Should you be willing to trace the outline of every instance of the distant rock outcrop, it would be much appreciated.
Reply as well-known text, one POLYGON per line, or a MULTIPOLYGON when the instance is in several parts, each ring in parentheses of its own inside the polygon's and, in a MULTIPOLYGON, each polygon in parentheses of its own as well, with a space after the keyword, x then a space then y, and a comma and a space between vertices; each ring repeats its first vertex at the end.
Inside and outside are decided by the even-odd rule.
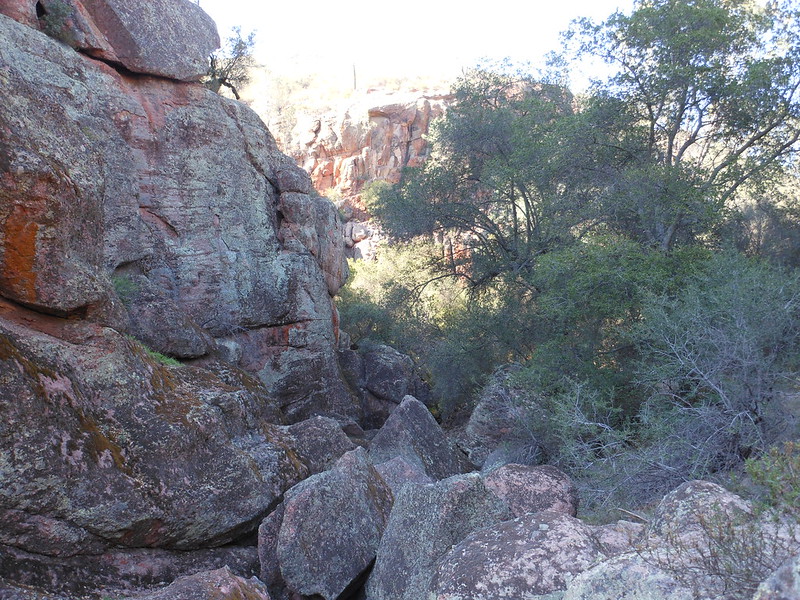
POLYGON ((452 97, 445 93, 404 92, 395 94, 367 94, 342 109, 321 115, 302 115, 293 131, 291 144, 283 148, 310 174, 315 190, 334 199, 347 221, 344 234, 349 256, 357 258, 373 258, 380 233, 373 223, 368 223, 369 217, 361 200, 361 194, 366 184, 375 181, 399 182, 402 170, 407 167, 420 167, 430 153, 426 135, 433 120, 443 115, 452 97))

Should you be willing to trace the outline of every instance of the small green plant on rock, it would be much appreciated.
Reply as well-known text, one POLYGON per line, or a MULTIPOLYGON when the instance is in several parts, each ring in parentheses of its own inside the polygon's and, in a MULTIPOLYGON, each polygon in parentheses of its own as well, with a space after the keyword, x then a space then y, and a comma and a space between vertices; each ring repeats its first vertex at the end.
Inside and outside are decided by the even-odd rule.
POLYGON ((115 275, 110 278, 116 293, 124 305, 127 306, 139 290, 138 284, 126 275, 115 275))
POLYGON ((75 41, 72 34, 69 29, 68 22, 73 17, 73 8, 69 3, 64 0, 50 0, 49 2, 37 2, 37 13, 42 30, 48 36, 61 41, 69 45, 74 45, 75 41))
POLYGON ((178 367, 183 366, 181 362, 171 357, 170 357, 151 349, 139 340, 130 335, 125 335, 129 340, 144 352, 147 356, 163 365, 171 367, 178 367))

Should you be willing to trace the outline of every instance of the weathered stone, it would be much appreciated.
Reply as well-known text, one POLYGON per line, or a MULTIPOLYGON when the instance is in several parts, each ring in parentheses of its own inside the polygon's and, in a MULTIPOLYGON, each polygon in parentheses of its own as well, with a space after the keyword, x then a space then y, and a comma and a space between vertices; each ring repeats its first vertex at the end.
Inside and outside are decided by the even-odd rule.
POLYGON ((392 414, 370 443, 370 458, 375 465, 399 456, 412 465, 418 467, 429 476, 437 480, 468 471, 469 466, 466 460, 447 438, 439 425, 425 406, 413 397, 407 396, 392 414))
POLYGON ((270 592, 276 599, 281 599, 288 593, 281 574, 277 551, 280 529, 284 515, 284 504, 281 503, 268 515, 264 519, 261 523, 258 530, 258 556, 260 565, 259 578, 267 585, 270 592))
POLYGON ((0 92, 4 99, 0 127, 0 295, 44 313, 88 318, 137 335, 162 352, 183 357, 201 356, 215 346, 267 383, 295 421, 318 413, 359 420, 359 401, 341 380, 335 353, 339 321, 330 298, 346 276, 337 212, 327 199, 309 197, 315 218, 298 225, 298 231, 317 240, 315 247, 285 248, 278 237, 279 179, 308 177, 276 148, 275 142, 256 115, 242 104, 222 98, 197 85, 118 73, 102 63, 90 61, 39 32, 0 16, 0 92), (151 319, 159 302, 164 307, 159 320, 151 319))
POLYGON ((35 28, 39 27, 36 11, 36 4, 37 0, 0 0, 0 15, 4 15, 30 27, 35 28))
POLYGON ((219 47, 219 38, 214 21, 197 5, 187 0, 80 0, 92 18, 94 26, 101 32, 113 50, 113 57, 103 57, 119 62, 131 71, 186 81, 198 80, 208 72, 208 55, 219 47))
POLYGON ((256 578, 247 579, 234 575, 227 566, 213 571, 205 571, 179 578, 167 587, 160 590, 141 593, 126 597, 131 600, 271 600, 265 585, 256 578))
POLYGON ((753 599, 754 600, 800 600, 800 554, 789 559, 767 578, 759 587, 753 599))
POLYGON ((421 380, 410 357, 390 347, 382 345, 377 345, 369 348, 363 355, 364 367, 364 388, 380 399, 396 405, 400 403, 406 395, 411 395, 424 403, 429 399, 429 392, 427 387, 421 380))
POLYGON ((527 464, 521 458, 516 450, 516 439, 520 424, 520 412, 513 400, 513 392, 508 383, 509 372, 514 367, 506 367, 494 375, 487 386, 483 388, 479 400, 470 417, 459 443, 474 464, 485 468, 496 467, 509 463, 527 464), (487 460, 493 452, 498 452, 491 461, 487 460))
POLYGON ((751 513, 751 507, 746 501, 717 484, 705 481, 696 480, 684 483, 664 497, 658 506, 650 522, 646 534, 652 546, 664 543, 675 544, 679 539, 681 544, 700 548, 706 545, 709 528, 724 521, 730 523, 751 513))
MULTIPOLYGON (((243 577, 250 577, 258 573, 258 557, 256 547, 232 547, 185 552, 175 552, 153 549, 139 549, 111 550, 99 555, 49 558, 8 547, 0 547, 0 563, 5 571, 9 571, 7 564, 14 565, 13 578, 16 584, 46 588, 67 595, 67 600, 72 600, 78 595, 100 589, 115 591, 99 596, 119 597, 138 589, 169 583, 180 577, 203 571, 228 567, 235 573, 243 577)), ((7 599, 0 584, 0 598, 7 599)))
POLYGON ((208 369, 165 366, 150 356, 139 344, 109 329, 38 315, 0 302, 0 439, 6 440, 0 447, 0 508, 18 514, 18 527, 0 529, 0 541, 40 554, 67 555, 71 552, 94 552, 110 544, 188 549, 225 543, 254 527, 272 502, 306 474, 305 467, 295 462, 290 444, 267 419, 275 414, 265 387, 243 373, 220 375, 208 369))
MULTIPOLYGON (((346 214, 346 218, 365 221, 370 218, 360 198, 365 184, 377 180, 398 182, 403 167, 420 167, 429 153, 427 141, 424 137, 432 120, 442 115, 451 99, 448 95, 435 92, 429 95, 411 92, 377 98, 372 94, 355 100, 351 105, 321 116, 300 114, 289 140, 282 140, 284 148, 311 176, 315 189, 323 193, 330 192, 342 199, 339 208, 346 214)), ((350 258, 374 258, 380 233, 375 227, 364 227, 363 223, 351 224, 345 234, 350 258)), ((254 100, 258 111, 258 99, 254 100)), ((417 395, 409 389, 408 394, 417 395)))
POLYGON ((215 23, 199 6, 187 0, 124 1, 118 0, 29 0, 14 3, 3 0, 0 4, 0 12, 28 26, 39 28, 59 40, 90 55, 112 63, 119 63, 132 72, 154 75, 184 81, 197 81, 208 72, 208 56, 221 45, 215 23))
POLYGON ((344 455, 331 470, 310 477, 287 492, 284 501, 284 513, 278 537, 277 554, 281 575, 289 589, 304 596, 318 595, 326 600, 335 600, 364 574, 374 559, 390 512, 392 501, 391 491, 368 461, 364 449, 359 448, 344 455))
POLYGON ((695 600, 696 596, 669 573, 661 569, 653 562, 647 560, 638 554, 632 552, 609 559, 578 575, 568 585, 563 600, 660 600, 695 600))
POLYGON ((129 332, 153 350, 172 357, 181 358, 195 358, 208 354, 214 347, 212 337, 189 318, 186 314, 163 289, 155 285, 146 277, 138 273, 129 274, 119 271, 111 277, 113 285, 122 302, 126 306, 129 319, 129 332))
POLYGON ((531 466, 509 464, 492 471, 484 476, 486 487, 507 503, 515 517, 534 512, 548 511, 566 514, 573 517, 577 515, 578 497, 577 488, 566 474, 549 465, 531 466))
POLYGON ((753 588, 767 574, 770 567, 781 563, 800 547, 800 535, 795 522, 791 523, 778 515, 754 513, 746 501, 716 484, 704 481, 689 481, 665 496, 657 507, 648 527, 636 547, 638 554, 692 589, 696 597, 710 598, 723 597, 731 589, 744 586, 747 581, 753 588))
POLYGON ((425 474, 420 468, 410 464, 399 455, 389 461, 375 465, 376 470, 392 491, 394 497, 397 497, 401 489, 408 483, 418 483, 422 484, 433 483, 435 481, 425 474))
POLYGON ((43 592, 42 590, 28 586, 18 585, 6 582, 0 580, 0 597, 4 600, 73 600, 71 597, 43 592))
POLYGON ((567 584, 575 575, 588 569, 604 556, 586 526, 580 521, 564 514, 542 512, 520 516, 513 520, 486 527, 473 533, 460 542, 442 559, 430 588, 432 596, 440 600, 492 600, 529 598, 534 599, 566 588, 567 584))
POLYGON ((478 473, 447 478, 434 484, 408 484, 403 487, 395 501, 377 556, 374 568, 367 584, 367 597, 371 600, 418 600, 425 597, 438 560, 471 532, 511 517, 505 504, 487 489, 478 473))
POLYGON ((347 452, 354 449, 355 445, 350 441, 336 420, 324 417, 314 417, 288 427, 288 431, 292 441, 291 445, 300 459, 308 469, 310 475, 322 472, 332 467, 337 460, 347 452))
POLYGON ((621 520, 620 521, 598 526, 589 526, 590 531, 598 543, 603 552, 608 556, 613 556, 632 551, 635 545, 642 535, 645 529, 644 524, 621 520))

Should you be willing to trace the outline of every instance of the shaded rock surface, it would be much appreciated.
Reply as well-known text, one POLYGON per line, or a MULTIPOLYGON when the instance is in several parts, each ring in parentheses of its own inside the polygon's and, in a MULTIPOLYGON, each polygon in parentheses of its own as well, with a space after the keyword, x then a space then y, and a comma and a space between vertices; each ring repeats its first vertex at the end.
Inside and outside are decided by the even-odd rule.
POLYGON ((567 475, 550 465, 532 466, 509 464, 485 474, 485 484, 491 491, 507 504, 515 517, 534 512, 547 511, 560 513, 575 517, 577 513, 578 501, 578 490, 567 475))
POLYGON ((428 485, 411 483, 402 488, 396 500, 377 554, 375 565, 367 584, 367 597, 371 600, 416 600, 426 597, 438 560, 471 532, 511 517, 506 505, 486 488, 479 474, 469 474, 453 477, 428 485))
POLYGON ((800 600, 800 554, 790 558, 773 573, 760 585, 755 595, 753 600, 800 600))
POLYGON ((432 399, 430 389, 420 376, 417 368, 410 357, 390 347, 383 345, 370 345, 364 349, 355 350, 345 347, 339 349, 339 358, 345 378, 359 395, 364 416, 362 422, 365 428, 380 428, 391 414, 408 394, 428 406, 432 399))
POLYGON ((215 23, 198 5, 187 0, 45 0, 38 1, 25 0, 13 6, 0 3, 0 12, 28 26, 40 28, 49 35, 83 52, 106 61, 119 64, 132 72, 149 74, 184 81, 196 81, 206 74, 208 55, 220 46, 215 23))
POLYGON ((370 459, 375 464, 383 463, 397 456, 401 457, 409 464, 419 468, 427 475, 436 480, 469 471, 471 466, 451 441, 447 438, 439 425, 425 406, 415 398, 408 395, 389 417, 370 444, 370 459))
POLYGON ((431 594, 438 600, 489 600, 535 598, 565 589, 568 582, 577 574, 587 569, 605 556, 583 522, 563 514, 540 511, 476 531, 457 544, 441 561, 431 586, 431 594))
POLYGON ((127 597, 130 600, 271 600, 265 585, 256 578, 246 579, 234 575, 227 566, 213 571, 201 572, 180 578, 164 589, 127 597))
POLYGON ((392 491, 395 498, 404 486, 409 483, 434 483, 434 480, 427 475, 417 466, 410 464, 403 457, 397 456, 388 461, 374 465, 376 470, 392 491))
MULTIPOLYGON (((98 596, 115 597, 124 595, 140 589, 169 583, 180 577, 206 570, 213 570, 226 567, 243 577, 249 577, 258 574, 258 556, 256 547, 234 547, 177 552, 154 549, 139 549, 111 550, 101 554, 89 556, 81 555, 65 558, 43 558, 39 555, 6 547, 0 549, 0 563, 14 564, 13 576, 15 583, 49 589, 58 588, 70 600, 74 599, 75 594, 83 594, 98 589, 107 591, 94 593, 98 596)), ((1 586, 0 598, 7 599, 1 586)))
POLYGON ((316 596, 331 600, 335 600, 363 574, 374 560, 392 505, 392 493, 369 462, 364 449, 359 448, 344 455, 331 470, 308 478, 287 492, 281 510, 282 516, 269 520, 262 526, 260 544, 266 547, 261 552, 263 577, 275 578, 275 569, 268 561, 276 559, 280 577, 289 590, 303 596, 316 596))
POLYGON ((299 458, 308 469, 309 476, 332 468, 337 460, 347 452, 354 449, 355 445, 348 438, 337 421, 331 418, 318 416, 295 424, 288 427, 287 431, 291 439, 291 445, 295 450, 299 458))
POLYGON ((163 365, 146 353, 140 344, 110 329, 26 313, 0 300, 0 414, 0 457, 0 508, 20 514, 17 525, 0 529, 0 541, 33 552, 58 556, 95 552, 111 544, 187 549, 227 543, 253 527, 283 492, 307 474, 280 430, 270 423, 278 413, 262 383, 240 372, 163 365), (30 323, 37 323, 44 331, 32 331, 30 323))
POLYGON ((458 437, 459 446, 466 452, 470 460, 477 466, 487 469, 508 463, 527 464, 519 451, 519 447, 524 445, 519 438, 520 425, 522 416, 513 398, 514 393, 508 380, 516 367, 505 367, 494 374, 488 384, 483 389, 476 405, 466 425, 458 437))

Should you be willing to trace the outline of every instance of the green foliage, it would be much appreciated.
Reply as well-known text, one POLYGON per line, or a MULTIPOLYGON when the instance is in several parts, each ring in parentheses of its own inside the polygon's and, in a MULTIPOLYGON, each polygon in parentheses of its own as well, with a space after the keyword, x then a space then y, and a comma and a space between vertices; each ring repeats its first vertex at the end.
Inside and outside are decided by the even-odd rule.
POLYGON ((223 87, 228 89, 238 101, 240 99, 239 90, 250 81, 251 71, 254 66, 254 60, 252 54, 252 50, 255 43, 255 32, 250 32, 247 37, 242 38, 241 27, 234 27, 230 35, 224 43, 223 48, 211 54, 209 58, 209 70, 203 82, 206 87, 219 94, 223 87))
POLYGON ((580 54, 598 56, 617 70, 608 82, 596 82, 595 97, 606 97, 625 107, 631 126, 642 133, 631 159, 620 172, 620 185, 609 194, 606 210, 644 241, 668 249, 676 242, 695 239, 724 217, 731 200, 741 193, 745 185, 773 175, 797 149, 800 132, 800 103, 798 97, 800 42, 796 7, 771 2, 767 7, 745 0, 700 0, 692 3, 673 0, 638 1, 631 15, 616 13, 600 25, 581 19, 566 36, 580 54))
POLYGON ((644 319, 636 334, 643 357, 639 366, 639 379, 650 391, 650 402, 672 407, 684 416, 718 424, 720 434, 711 436, 707 444, 718 448, 733 444, 730 450, 746 454, 749 448, 764 447, 766 409, 786 376, 798 368, 797 359, 800 348, 800 278, 759 261, 745 259, 732 251, 714 254, 701 273, 674 297, 664 296, 650 298, 644 309, 644 319))
POLYGON ((40 24, 43 32, 47 35, 70 45, 74 45, 75 41, 68 25, 68 21, 73 17, 73 8, 70 3, 63 0, 50 0, 43 3, 42 13, 39 19, 40 24))
POLYGON ((126 334, 126 336, 134 345, 142 350, 148 357, 165 366, 174 367, 178 367, 183 366, 181 362, 175 359, 153 350, 139 340, 132 336, 126 334))
POLYGON ((800 443, 794 442, 785 442, 781 445, 773 447, 756 459, 749 459, 746 464, 746 471, 753 481, 763 489, 763 499, 767 506, 774 510, 791 514, 800 525, 800 443))
POLYGON ((618 69, 583 98, 505 65, 470 70, 453 87, 457 102, 431 132, 432 156, 421 168, 405 172, 399 186, 375 185, 365 195, 367 206, 395 242, 417 240, 403 267, 386 263, 371 287, 343 311, 361 310, 353 326, 403 348, 430 367, 445 413, 464 402, 496 366, 515 360, 525 366, 510 400, 524 414, 520 428, 528 432, 528 456, 564 466, 602 503, 612 497, 645 503, 685 479, 710 477, 738 466, 772 442, 771 409, 800 357, 799 285, 797 276, 745 254, 796 264, 797 211, 796 160, 800 135, 800 31, 795 6, 739 0, 640 0, 630 15, 614 14, 602 24, 580 21, 566 37, 578 54, 594 54, 618 69))
POLYGON ((115 275, 110 278, 115 291, 123 304, 128 305, 138 292, 139 288, 138 284, 128 276, 124 275, 115 275))

